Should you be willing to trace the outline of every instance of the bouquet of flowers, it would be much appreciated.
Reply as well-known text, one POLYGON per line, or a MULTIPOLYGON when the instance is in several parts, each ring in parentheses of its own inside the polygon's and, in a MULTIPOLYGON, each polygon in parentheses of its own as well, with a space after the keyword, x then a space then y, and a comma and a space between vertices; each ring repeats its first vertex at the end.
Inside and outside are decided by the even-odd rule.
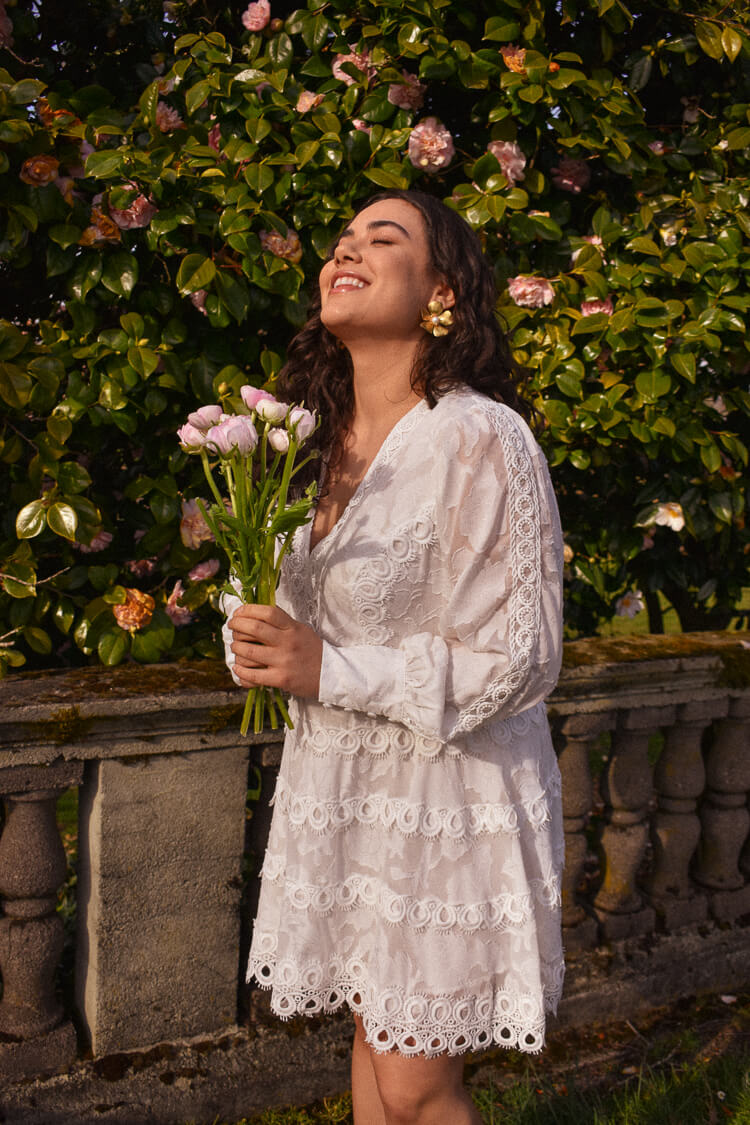
MULTIPOLYGON (((291 406, 252 386, 243 386, 240 393, 247 413, 227 413, 222 405, 204 406, 189 415, 186 423, 177 431, 182 450, 199 456, 214 502, 206 505, 198 501, 201 513, 216 541, 229 558, 230 575, 238 585, 243 602, 273 605, 282 562, 297 528, 309 520, 317 488, 313 482, 299 498, 289 501, 289 487, 294 476, 313 458, 309 456, 295 464, 300 447, 318 427, 314 413, 301 406, 291 406), (227 495, 222 495, 214 472, 223 477, 227 495)), ((267 710, 272 728, 278 728, 278 711, 289 728, 292 724, 280 690, 262 687, 249 689, 240 730, 246 734, 252 714, 254 733, 262 731, 267 710)), ((228 591, 235 592, 235 586, 227 586, 228 591)))

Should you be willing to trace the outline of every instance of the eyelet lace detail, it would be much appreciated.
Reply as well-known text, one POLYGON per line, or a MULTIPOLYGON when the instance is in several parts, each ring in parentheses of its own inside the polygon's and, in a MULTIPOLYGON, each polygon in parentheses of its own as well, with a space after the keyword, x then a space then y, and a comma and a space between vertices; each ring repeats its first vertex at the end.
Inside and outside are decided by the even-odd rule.
POLYGON ((453 904, 434 898, 420 898, 396 893, 382 881, 372 876, 357 874, 335 883, 320 885, 295 881, 285 876, 285 856, 267 853, 262 870, 263 880, 283 885, 283 893, 288 903, 297 910, 327 915, 336 910, 370 909, 374 911, 387 922, 394 925, 405 924, 416 930, 432 930, 443 932, 458 929, 465 933, 487 930, 502 932, 522 929, 533 921, 535 904, 549 910, 560 905, 560 878, 556 874, 544 879, 529 879, 529 892, 517 893, 503 893, 483 902, 453 904))
POLYGON ((487 984, 476 994, 442 994, 435 996, 418 993, 407 994, 395 987, 378 991, 367 978, 367 967, 359 957, 333 958, 329 962, 311 961, 301 968, 291 961, 276 959, 276 937, 270 933, 255 934, 248 969, 248 980, 254 976, 263 988, 273 988, 272 1009, 284 1020, 298 1014, 332 1013, 345 1003, 362 1018, 368 1044, 379 1053, 396 1049, 403 1055, 434 1057, 441 1054, 455 1055, 496 1045, 515 1048, 527 1053, 538 1053, 544 1045, 544 1012, 555 1011, 562 991, 562 968, 556 964, 542 967, 544 980, 541 999, 530 993, 517 993, 487 984))
POLYGON ((447 838, 456 841, 469 841, 481 835, 502 833, 515 836, 525 827, 538 831, 550 827, 550 799, 556 799, 560 793, 559 773, 555 773, 540 788, 538 795, 518 803, 494 804, 472 804, 457 808, 441 808, 379 794, 324 801, 309 795, 296 795, 281 777, 278 781, 273 803, 288 819, 288 823, 295 829, 307 827, 320 834, 332 834, 355 824, 367 826, 378 825, 386 829, 395 829, 407 837, 420 836, 426 839, 447 838))

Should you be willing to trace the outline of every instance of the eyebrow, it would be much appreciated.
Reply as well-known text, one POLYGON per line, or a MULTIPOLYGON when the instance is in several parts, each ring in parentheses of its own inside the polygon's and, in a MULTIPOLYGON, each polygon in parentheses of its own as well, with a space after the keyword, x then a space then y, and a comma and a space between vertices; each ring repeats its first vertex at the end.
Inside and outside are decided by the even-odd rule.
MULTIPOLYGON (((367 230, 370 231, 387 226, 392 226, 396 228, 408 238, 411 237, 408 231, 400 224, 391 220, 378 220, 367 223, 367 230)), ((341 233, 340 238, 347 237, 353 234, 352 227, 348 227, 341 233)))

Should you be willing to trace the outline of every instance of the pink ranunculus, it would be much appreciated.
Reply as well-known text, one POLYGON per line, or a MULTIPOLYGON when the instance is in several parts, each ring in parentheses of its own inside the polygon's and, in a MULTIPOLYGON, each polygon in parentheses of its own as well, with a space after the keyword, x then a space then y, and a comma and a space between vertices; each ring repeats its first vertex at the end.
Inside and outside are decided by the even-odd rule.
POLYGON ((344 64, 350 63, 358 70, 364 73, 366 83, 375 75, 376 69, 370 65, 370 55, 368 51, 357 52, 350 43, 350 52, 345 54, 337 54, 332 65, 332 72, 334 77, 348 85, 352 85, 357 81, 354 77, 342 69, 344 64))
POLYGON ((289 411, 289 405, 285 403, 277 401, 273 396, 259 400, 255 409, 258 416, 267 422, 274 423, 280 422, 285 419, 289 411))
POLYGON ((279 428, 274 428, 268 431, 268 443, 275 452, 282 453, 287 453, 290 442, 289 435, 286 430, 279 428))
POLYGON ((223 411, 221 406, 217 404, 212 404, 201 407, 188 415, 187 422, 197 429, 205 432, 212 426, 218 423, 221 419, 223 411))
POLYGON ((223 456, 227 456, 236 451, 243 455, 250 453, 255 449, 258 441, 258 434, 251 420, 247 415, 228 417, 209 429, 206 438, 207 446, 223 456))
POLYGON ((447 167, 456 152, 451 134, 436 117, 427 117, 412 130, 408 144, 408 158, 414 166, 429 173, 436 173, 447 167))
POLYGON ((387 95, 388 100, 391 104, 408 111, 417 111, 422 108, 427 88, 424 84, 420 83, 417 77, 403 69, 404 82, 389 85, 387 95))
POLYGON ((190 302, 202 315, 206 316, 208 315, 205 307, 207 296, 207 291, 204 289, 199 289, 190 294, 190 302))
POLYGON ((207 580, 215 576, 220 568, 220 564, 219 560, 215 558, 211 558, 197 564, 188 572, 188 579, 191 581, 200 581, 207 580))
POLYGON ((206 446, 206 433, 189 422, 180 427, 177 432, 181 447, 188 452, 195 452, 206 446))
POLYGON ((299 94, 296 105, 296 111, 300 113, 305 113, 315 108, 323 102, 324 94, 315 94, 309 90, 303 89, 299 94))
POLYGON ((316 418, 315 413, 302 407, 294 407, 289 413, 287 420, 287 427, 294 431, 297 442, 301 444, 306 438, 310 436, 315 429, 316 425, 316 418))
POLYGON ((487 147, 488 151, 497 159, 506 178, 511 187, 524 177, 524 171, 526 163, 526 157, 516 142, 495 140, 490 142, 487 147))
POLYGON ((262 248, 281 258, 296 264, 302 259, 302 248, 299 237, 294 230, 287 229, 287 235, 283 236, 277 231, 261 231, 259 235, 262 248))
POLYGON ((88 544, 81 543, 77 544, 78 548, 81 552, 86 554, 98 552, 107 548, 111 543, 113 538, 112 534, 100 528, 94 535, 88 544))
POLYGON ((165 101, 158 101, 155 117, 155 122, 159 130, 163 132, 169 132, 181 127, 183 127, 183 122, 177 110, 170 106, 165 101))
POLYGON ((259 402, 265 399, 273 399, 273 396, 268 392, 250 385, 244 385, 240 390, 240 394, 246 407, 251 410, 255 410, 259 402))
POLYGON ((158 210, 144 195, 140 193, 126 209, 116 209, 110 205, 109 210, 110 216, 120 229, 134 229, 147 227, 158 210))
POLYGON ((174 625, 178 627, 188 624, 192 621, 193 615, 187 607, 181 606, 177 603, 185 592, 181 580, 178 580, 175 584, 165 606, 165 610, 174 625))
POLYGON ((182 501, 182 515, 180 523, 180 534, 183 544, 190 549, 198 549, 203 541, 213 541, 214 537, 205 520, 196 500, 182 501))
POLYGON ((241 22, 246 29, 253 32, 258 32, 263 30, 269 23, 271 13, 269 0, 256 0, 256 2, 251 2, 241 17, 241 22))
POLYGON ((563 190, 578 194, 589 185, 591 176, 590 169, 586 161, 571 157, 563 157, 557 167, 552 168, 552 179, 555 186, 563 190))
POLYGON ((584 300, 581 305, 581 313, 583 317, 604 313, 611 316, 613 312, 612 298, 608 296, 605 300, 598 299, 584 300))
POLYGON ((519 275, 513 278, 508 279, 508 291, 515 304, 524 307, 538 308, 551 304, 555 297, 555 292, 553 286, 547 279, 528 275, 519 275))

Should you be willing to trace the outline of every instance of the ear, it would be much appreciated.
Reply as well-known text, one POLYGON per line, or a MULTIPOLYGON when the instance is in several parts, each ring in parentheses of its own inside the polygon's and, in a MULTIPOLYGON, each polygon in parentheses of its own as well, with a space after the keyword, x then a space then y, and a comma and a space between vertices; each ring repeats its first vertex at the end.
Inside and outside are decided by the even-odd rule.
POLYGON ((437 300, 441 302, 445 310, 455 306, 455 296, 453 291, 449 284, 444 280, 440 280, 433 290, 430 300, 437 300))

